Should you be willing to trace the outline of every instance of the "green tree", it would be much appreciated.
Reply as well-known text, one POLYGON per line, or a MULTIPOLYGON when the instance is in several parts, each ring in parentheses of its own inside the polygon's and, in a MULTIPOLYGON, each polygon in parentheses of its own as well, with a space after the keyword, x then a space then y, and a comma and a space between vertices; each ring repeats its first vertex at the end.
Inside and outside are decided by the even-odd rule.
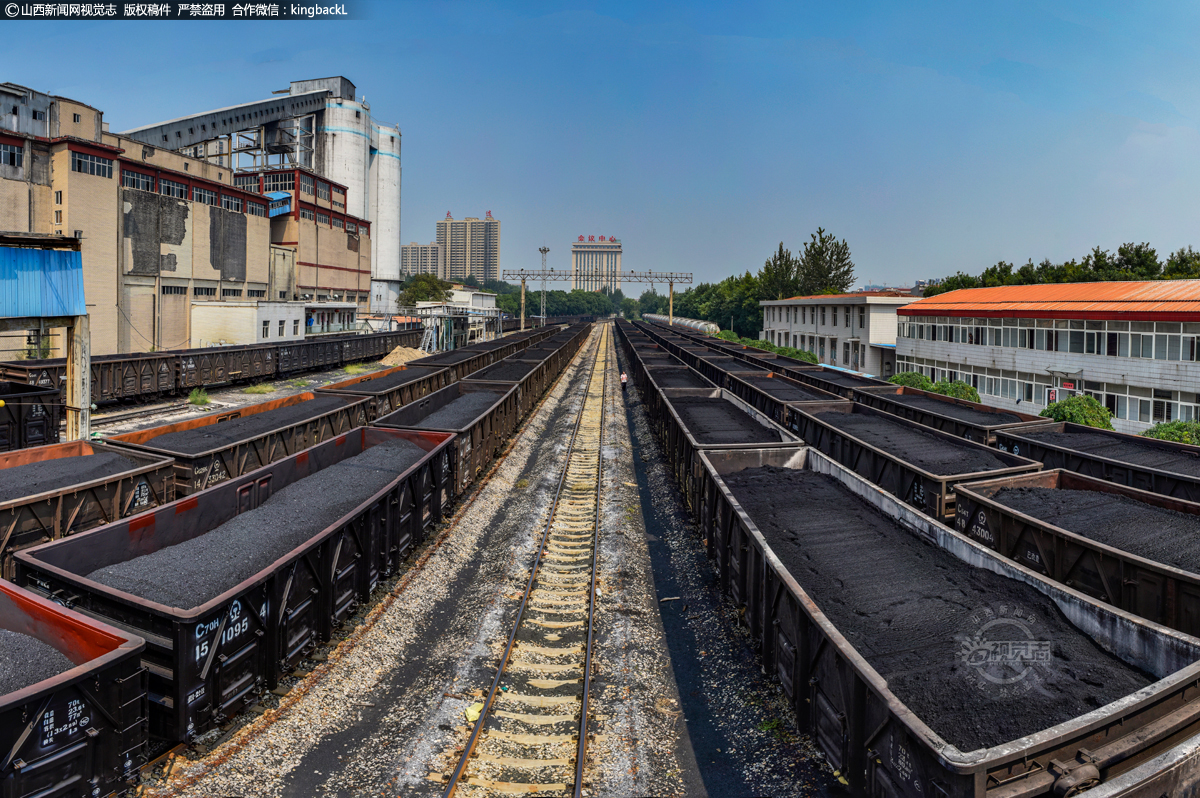
POLYGON ((450 297, 450 284, 439 279, 434 275, 425 273, 411 276, 405 284, 399 300, 402 306, 413 306, 419 301, 447 301, 450 297))
POLYGON ((798 271, 800 263, 780 241, 778 249, 764 264, 758 275, 759 295, 760 300, 781 300, 796 296, 799 289, 798 271))
POLYGON ((1108 408, 1091 396, 1083 395, 1077 395, 1048 405, 1039 415, 1050 418, 1060 422, 1069 422, 1086 426, 1109 430, 1113 429, 1111 422, 1112 415, 1108 408))
POLYGON ((798 294, 811 295, 826 293, 842 293, 849 290, 854 280, 854 267, 847 242, 826 233, 822 227, 817 232, 811 235, 811 240, 805 244, 799 259, 797 279, 798 294))
POLYGON ((1186 249, 1181 248, 1169 256, 1162 275, 1164 279, 1193 279, 1200 278, 1200 253, 1193 250, 1190 245, 1186 249))
POLYGON ((918 372, 909 372, 898 373, 889 378, 889 382, 899 385, 927 391, 933 391, 933 382, 926 376, 918 372))
POLYGON ((621 300, 621 312, 625 319, 630 320, 637 318, 639 305, 638 301, 627 297, 621 300))

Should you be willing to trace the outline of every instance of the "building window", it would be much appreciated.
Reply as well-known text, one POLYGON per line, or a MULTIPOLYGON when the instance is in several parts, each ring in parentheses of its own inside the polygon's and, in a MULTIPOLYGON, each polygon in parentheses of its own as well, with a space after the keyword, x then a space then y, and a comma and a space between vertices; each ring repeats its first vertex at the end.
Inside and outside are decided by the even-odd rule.
POLYGON ((54 205, 63 205, 63 200, 62 191, 60 190, 54 192, 54 205))
POLYGON ((265 289, 248 289, 247 292, 247 298, 265 298, 266 293, 265 289))
POLYGON ((242 213, 243 207, 243 200, 239 197, 237 197, 221 194, 221 207, 226 210, 242 213))
POLYGON ((860 307, 858 310, 858 325, 860 330, 865 328, 865 308, 860 307))
POLYGON ((265 339, 269 338, 270 321, 262 321, 262 338, 265 339))
POLYGON ((825 326, 826 322, 826 307, 821 305, 820 310, 820 324, 825 326))
POLYGON ((242 290, 238 289, 224 288, 222 291, 222 298, 238 298, 242 297, 242 290))
POLYGON ((216 296, 216 287, 204 287, 198 286, 193 288, 193 296, 216 296))
POLYGON ((161 285, 161 295, 187 295, 187 286, 165 285, 161 285))
POLYGON ((112 169, 113 163, 112 159, 103 158, 89 154, 71 151, 71 167, 72 171, 108 178, 112 178, 112 169))
POLYGON ((73 120, 75 124, 81 123, 81 115, 77 113, 73 115, 73 120))
POLYGON ((312 209, 305 208, 301 208, 299 213, 301 219, 305 219, 311 221, 315 219, 315 215, 312 209))
POLYGON ((329 200, 330 196, 330 191, 329 184, 318 181, 316 184, 317 195, 318 199, 329 200))
POLYGON ((332 204, 335 209, 344 210, 345 208, 345 192, 335 188, 333 192, 333 197, 332 204))
POLYGON ((301 173, 299 177, 299 187, 301 192, 310 195, 314 195, 314 179, 312 175, 301 173))
POLYGON ((5 165, 20 168, 23 163, 23 148, 7 144, 0 144, 0 165, 5 165))
POLYGON ((130 170, 122 170, 122 187, 154 192, 154 177, 130 170))
POLYGON ((259 176, 256 174, 239 174, 234 176, 234 186, 242 190, 255 194, 259 193, 259 176))
POLYGON ((294 173, 290 172, 266 174, 263 177, 263 188, 264 192, 286 191, 294 191, 294 173))
POLYGON ((293 320, 293 330, 292 334, 294 336, 299 334, 299 320, 293 320))
POLYGON ((192 201, 212 206, 216 206, 218 202, 217 192, 194 186, 192 190, 192 201))
POLYGON ((278 337, 283 337, 285 334, 285 320, 278 320, 278 337))
POLYGON ((246 209, 248 214, 260 217, 267 217, 267 209, 265 205, 255 202, 246 202, 246 209))
POLYGON ((159 194, 175 198, 182 199, 187 199, 187 188, 185 184, 163 178, 159 180, 159 194))
POLYGON ((45 111, 32 110, 31 113, 31 118, 38 121, 45 121, 45 111))
POLYGON ((344 229, 344 223, 342 219, 334 216, 333 221, 333 227, 340 229, 344 229))
POLYGON ((317 223, 322 225, 329 226, 330 224, 330 215, 322 213, 316 213, 316 219, 317 223))
POLYGON ((62 224, 62 210, 54 210, 54 224, 62 224))
POLYGON ((357 233, 357 227, 354 222, 346 221, 346 229, 348 233, 357 233))

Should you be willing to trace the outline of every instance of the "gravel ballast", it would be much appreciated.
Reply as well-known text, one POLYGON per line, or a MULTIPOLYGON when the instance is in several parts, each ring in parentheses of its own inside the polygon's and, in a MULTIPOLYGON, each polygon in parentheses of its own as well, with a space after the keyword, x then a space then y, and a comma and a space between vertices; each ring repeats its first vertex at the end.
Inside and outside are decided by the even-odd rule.
POLYGON ((0 659, 0 696, 15 692, 45 679, 49 679, 75 667, 71 661, 52 646, 28 635, 0 628, 0 651, 4 652, 0 659))
POLYGON ((61 458, 31 463, 0 470, 0 503, 6 502, 100 479, 138 468, 139 464, 123 456, 110 452, 97 452, 90 455, 61 458))
POLYGON ((959 444, 921 431, 902 421, 894 421, 884 416, 865 413, 822 412, 815 415, 817 419, 931 474, 942 476, 973 473, 1005 468, 1006 464, 990 451, 972 446, 966 442, 959 444))
POLYGON ((340 390, 357 393, 370 394, 379 394, 400 386, 413 382, 442 370, 442 367, 408 367, 401 371, 388 375, 358 383, 340 390))
POLYGON ((1132 440, 1124 440, 1097 433, 1083 432, 1059 432, 1051 430, 1022 429, 1017 433, 1024 437, 1110 459, 1191 476, 1200 476, 1200 457, 1188 453, 1167 451, 1132 440))
POLYGON ((502 393, 487 391, 474 391, 462 395, 448 404, 417 422, 413 426, 420 429, 457 430, 465 428, 501 398, 502 393))
POLYGON ((802 387, 786 382, 782 379, 757 372, 735 372, 730 375, 747 383, 778 400, 786 402, 799 401, 836 401, 837 397, 832 397, 826 394, 819 394, 814 390, 807 390, 802 387))
POLYGON ((318 396, 307 401, 194 429, 168 433, 150 439, 143 445, 162 450, 187 454, 197 454, 221 448, 268 433, 274 430, 298 424, 347 405, 347 398, 318 396))
POLYGON ((989 413, 947 401, 942 401, 924 396, 909 394, 882 394, 883 399, 938 415, 950 417, 964 422, 986 426, 1020 422, 1019 416, 1003 412, 989 413))
POLYGON ((1200 517, 1154 506, 1120 495, 1095 491, 1022 487, 1001 489, 993 498, 998 502, 1017 511, 1096 541, 1145 558, 1200 574, 1200 517))
POLYGON ((761 425, 747 413, 723 398, 689 397, 673 397, 668 400, 693 438, 700 444, 732 444, 778 442, 783 439, 778 431, 761 425))
POLYGON ((853 646, 881 673, 894 694, 940 735, 964 752, 990 747, 1024 737, 1098 708, 1149 685, 1151 678, 1108 653, 1066 620, 1053 602, 1032 587, 967 564, 921 540, 828 475, 764 466, 727 475, 725 482, 793 577, 853 646), (981 611, 1002 606, 1017 607, 1034 618, 1026 624, 1035 639, 1052 644, 1049 662, 1028 664, 1037 680, 1030 692, 1006 691, 989 681, 981 686, 977 672, 963 658, 964 646, 986 621, 975 619, 981 611))
POLYGON ((181 608, 197 607, 246 580, 327 528, 384 487, 426 455, 421 448, 406 440, 394 440, 380 444, 279 490, 258 508, 239 515, 211 531, 187 541, 88 573, 88 579, 160 604, 181 608))

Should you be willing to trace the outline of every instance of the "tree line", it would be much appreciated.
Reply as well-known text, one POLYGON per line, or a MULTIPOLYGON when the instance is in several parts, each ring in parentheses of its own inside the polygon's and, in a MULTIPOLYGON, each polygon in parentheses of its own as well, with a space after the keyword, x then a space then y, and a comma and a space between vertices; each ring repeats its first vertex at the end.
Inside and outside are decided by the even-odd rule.
MULTIPOLYGON (((763 327, 760 301, 785 299, 797 296, 843 293, 851 289, 854 281, 854 265, 847 242, 819 228, 795 255, 781 243, 756 274, 747 269, 742 275, 735 274, 717 283, 701 283, 675 295, 674 315, 713 322, 746 338, 758 338, 763 327)), ((637 301, 638 313, 668 313, 668 296, 652 290, 642 294, 637 301)))
POLYGON ((1189 247, 1180 249, 1168 256, 1165 262, 1160 260, 1156 250, 1147 243, 1128 242, 1119 246, 1115 254, 1097 247, 1077 261, 1073 259, 1057 264, 1047 259, 1036 265, 1030 260, 1019 268, 1003 260, 987 268, 977 277, 960 272, 926 288, 923 295, 927 297, 958 289, 1015 285, 1109 281, 1132 281, 1200 278, 1200 253, 1189 247))

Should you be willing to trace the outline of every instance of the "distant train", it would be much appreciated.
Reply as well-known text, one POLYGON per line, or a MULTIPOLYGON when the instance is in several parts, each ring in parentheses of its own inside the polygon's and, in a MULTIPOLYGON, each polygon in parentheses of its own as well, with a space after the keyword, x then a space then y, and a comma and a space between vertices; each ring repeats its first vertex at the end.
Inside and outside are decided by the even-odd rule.
MULTIPOLYGON (((711 335, 717 335, 720 331, 719 325, 711 322, 674 316, 673 321, 673 326, 711 335)), ((648 322, 663 325, 669 325, 669 316, 655 314, 643 314, 642 318, 648 322)))

